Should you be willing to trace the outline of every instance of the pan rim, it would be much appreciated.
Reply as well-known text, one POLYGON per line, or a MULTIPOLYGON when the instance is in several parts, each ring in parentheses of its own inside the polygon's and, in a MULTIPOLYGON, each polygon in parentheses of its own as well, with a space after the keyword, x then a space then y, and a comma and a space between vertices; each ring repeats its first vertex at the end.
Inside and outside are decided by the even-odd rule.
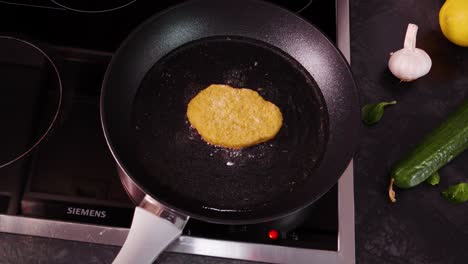
MULTIPOLYGON (((251 223, 255 223, 273 220, 292 214, 310 205, 330 190, 341 176, 352 157, 357 150, 359 134, 359 129, 353 132, 353 142, 348 142, 351 146, 345 162, 339 168, 340 174, 337 178, 334 184, 331 184, 321 192, 316 194, 314 198, 308 199, 308 203, 304 203, 300 206, 292 207, 277 214, 272 214, 267 217, 258 217, 246 219, 232 219, 207 217, 201 214, 197 214, 176 206, 170 202, 160 199, 147 190, 143 185, 139 184, 137 179, 131 175, 130 171, 119 156, 113 143, 106 124, 105 97, 112 68, 118 61, 117 56, 114 56, 106 72, 102 87, 100 108, 101 118, 101 123, 108 146, 117 164, 134 184, 145 193, 149 195, 165 206, 183 214, 205 221, 217 223, 240 224, 251 223)), ((345 71, 344 76, 345 74, 353 89, 351 92, 354 100, 352 104, 357 112, 359 108, 357 86, 350 67, 342 53, 336 47, 333 43, 322 31, 311 24, 303 18, 277 5, 257 0, 251 0, 245 2, 255 3, 272 7, 279 8, 281 12, 286 12, 302 22, 307 24, 310 30, 315 30, 320 36, 322 40, 326 42, 326 45, 331 46, 334 51, 337 55, 336 58, 341 67, 340 69, 345 71)), ((146 25, 164 14, 181 6, 197 3, 203 1, 197 0, 193 0, 172 7, 153 16, 136 28, 122 44, 115 55, 118 55, 120 50, 123 50, 128 43, 132 40, 134 35, 138 34, 146 25)), ((278 47, 275 43, 267 42, 269 44, 278 47)), ((312 76, 314 75, 303 65, 312 76)), ((257 40, 264 41, 266 40, 256 38, 257 40)), ((357 116, 353 116, 355 120, 357 116)), ((204 37, 212 36, 210 35, 204 37)))

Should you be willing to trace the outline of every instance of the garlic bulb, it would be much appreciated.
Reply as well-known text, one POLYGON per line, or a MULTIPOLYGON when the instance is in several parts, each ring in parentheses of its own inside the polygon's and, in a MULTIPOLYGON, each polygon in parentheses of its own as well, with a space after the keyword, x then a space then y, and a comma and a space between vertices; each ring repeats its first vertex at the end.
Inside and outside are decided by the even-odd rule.
POLYGON ((395 52, 390 54, 391 56, 388 63, 388 66, 393 75, 400 79, 402 81, 412 81, 417 79, 425 75, 430 71, 432 64, 431 58, 429 56, 424 50, 416 48, 416 39, 418 28, 418 26, 414 24, 409 24, 407 30, 404 42, 404 48, 395 52))

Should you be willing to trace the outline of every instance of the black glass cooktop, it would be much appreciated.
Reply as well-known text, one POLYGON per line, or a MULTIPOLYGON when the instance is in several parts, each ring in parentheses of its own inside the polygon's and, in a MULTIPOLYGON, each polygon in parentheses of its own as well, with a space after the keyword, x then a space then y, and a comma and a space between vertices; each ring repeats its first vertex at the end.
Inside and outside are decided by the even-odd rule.
MULTIPOLYGON (((63 91, 61 111, 52 131, 32 154, 0 170, 0 214, 6 214, 112 226, 129 227, 134 207, 121 186, 113 160, 107 148, 101 129, 99 118, 99 94, 103 75, 113 53, 126 36, 140 23, 152 15, 182 1, 163 0, 159 1, 128 0, 108 1, 44 0, 12 0, 0 2, 0 34, 26 40, 44 49, 54 62, 61 76, 63 91)), ((311 206, 295 214, 273 222, 254 225, 216 225, 190 219, 183 233, 189 236, 317 249, 337 250, 338 224, 337 186, 311 206)), ((314 24, 335 41, 335 2, 331 0, 305 0, 291 1, 272 1, 297 13, 314 24)), ((0 57, 0 70, 7 65, 11 72, 8 86, 35 87, 44 83, 26 81, 46 73, 44 64, 30 65, 15 68, 10 61, 4 65, 0 57)), ((57 94, 47 93, 40 96, 29 95, 38 109, 57 94)), ((15 137, 23 136, 27 140, 32 140, 39 129, 23 129, 15 137)), ((38 110, 31 109, 31 126, 37 125, 35 114, 38 110)))

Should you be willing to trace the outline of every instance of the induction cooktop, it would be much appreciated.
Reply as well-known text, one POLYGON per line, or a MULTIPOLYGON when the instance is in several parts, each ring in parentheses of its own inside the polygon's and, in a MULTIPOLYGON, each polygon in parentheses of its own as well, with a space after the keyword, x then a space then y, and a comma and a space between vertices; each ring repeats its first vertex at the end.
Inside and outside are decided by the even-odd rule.
MULTIPOLYGON (((0 38, 8 41, 0 41, 0 75, 3 89, 7 89, 12 98, 25 97, 27 107, 1 108, 6 117, 27 124, 20 129, 13 125, 5 144, 22 144, 18 151, 19 158, 7 166, 0 166, 0 232, 5 232, 120 246, 125 240, 133 215, 134 207, 120 183, 115 164, 104 140, 99 119, 99 96, 103 75, 113 54, 125 37, 139 24, 152 15, 182 1, 111 0, 107 1, 78 0, 12 0, 0 2, 0 38), (59 111, 55 117, 58 99, 60 99, 59 111), (54 121, 52 128, 47 130, 50 120, 54 121)), ((315 203, 299 212, 275 221, 252 225, 218 225, 190 219, 184 230, 183 235, 169 247, 168 251, 274 263, 354 263, 354 228, 353 167, 351 162, 340 180, 330 191, 315 203)), ((271 1, 305 18, 325 33, 349 60, 349 21, 348 0, 306 0, 290 1, 277 0, 271 1)))

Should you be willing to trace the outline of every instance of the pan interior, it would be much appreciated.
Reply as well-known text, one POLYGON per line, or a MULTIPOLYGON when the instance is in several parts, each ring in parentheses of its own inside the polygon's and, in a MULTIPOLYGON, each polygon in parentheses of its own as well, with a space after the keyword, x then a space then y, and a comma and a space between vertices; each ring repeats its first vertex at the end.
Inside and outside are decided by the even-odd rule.
POLYGON ((314 173, 324 153, 328 134, 328 117, 325 103, 319 88, 308 72, 295 60, 279 49, 261 41, 241 37, 222 36, 201 39, 184 45, 174 50, 161 59, 149 70, 140 86, 133 104, 130 139, 135 146, 130 168, 132 176, 146 192, 162 202, 186 213, 214 217, 218 214, 235 213, 238 218, 241 212, 254 212, 266 215, 285 207, 290 199, 294 199, 295 191, 313 183, 318 176, 314 173), (281 109, 284 120, 281 130, 275 138, 268 142, 240 150, 230 150, 206 144, 188 122, 186 116, 187 104, 196 94, 211 84, 225 84, 257 90, 263 98, 274 103, 281 109))

